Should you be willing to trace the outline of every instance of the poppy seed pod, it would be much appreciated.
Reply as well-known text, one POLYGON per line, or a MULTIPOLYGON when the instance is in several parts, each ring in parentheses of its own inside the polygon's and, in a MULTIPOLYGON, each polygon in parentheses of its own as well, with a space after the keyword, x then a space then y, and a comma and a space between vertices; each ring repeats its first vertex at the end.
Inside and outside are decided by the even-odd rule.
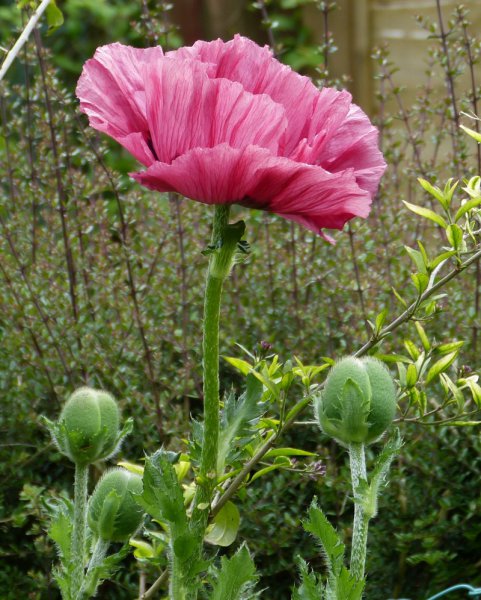
POLYGON ((132 494, 142 494, 142 479, 139 475, 122 468, 118 468, 109 471, 99 480, 90 500, 88 514, 88 522, 91 529, 97 536, 105 541, 114 542, 124 542, 135 532, 142 522, 143 510, 135 501, 132 494))
POLYGON ((345 446, 354 443, 371 443, 377 440, 387 429, 392 422, 396 409, 396 392, 393 380, 388 370, 383 363, 372 357, 361 358, 347 357, 334 365, 326 380, 324 389, 316 401, 316 410, 319 424, 322 431, 345 446))
POLYGON ((118 444, 119 436, 120 416, 118 406, 112 395, 106 392, 97 390, 87 387, 82 387, 74 392, 67 401, 60 416, 59 424, 62 429, 61 441, 57 436, 60 450, 64 453, 75 463, 86 465, 107 457, 114 453, 118 444))

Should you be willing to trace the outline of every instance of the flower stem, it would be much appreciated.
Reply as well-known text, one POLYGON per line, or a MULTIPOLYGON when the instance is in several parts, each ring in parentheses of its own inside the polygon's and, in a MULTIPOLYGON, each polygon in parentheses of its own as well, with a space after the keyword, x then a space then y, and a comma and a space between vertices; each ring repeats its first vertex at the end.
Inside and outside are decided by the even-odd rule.
POLYGON ((95 595, 95 591, 98 585, 98 575, 91 580, 94 575, 94 569, 101 565, 107 553, 110 543, 111 542, 98 538, 95 545, 82 586, 76 596, 77 600, 85 600, 89 597, 95 595), (90 591, 86 594, 86 587, 90 591))
POLYGON ((204 402, 204 431, 199 478, 192 519, 193 528, 199 535, 203 535, 208 519, 209 511, 217 476, 216 469, 217 462, 219 427, 219 331, 220 309, 223 282, 228 273, 235 249, 223 243, 224 234, 228 225, 229 211, 230 207, 226 205, 217 205, 215 209, 211 245, 218 249, 211 253, 206 283, 204 305, 203 340, 203 380, 204 402), (218 269, 219 262, 228 263, 229 269, 218 269))
POLYGON ((359 581, 364 579, 367 545, 369 515, 367 515, 361 502, 361 497, 359 493, 359 485, 362 480, 367 481, 364 444, 360 443, 351 443, 349 447, 350 467, 354 500, 355 504, 350 569, 351 575, 359 581))
POLYGON ((84 566, 85 550, 86 528, 87 494, 89 465, 83 465, 76 463, 75 468, 74 499, 74 517, 72 541, 72 555, 74 563, 74 567, 72 575, 72 598, 75 598, 82 585, 84 577, 84 566))

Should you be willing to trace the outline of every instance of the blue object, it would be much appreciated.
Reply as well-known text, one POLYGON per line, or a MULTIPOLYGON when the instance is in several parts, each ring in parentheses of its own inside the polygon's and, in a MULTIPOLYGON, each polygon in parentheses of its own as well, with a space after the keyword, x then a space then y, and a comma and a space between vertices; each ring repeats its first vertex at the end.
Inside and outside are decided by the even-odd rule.
POLYGON ((428 600, 436 600, 444 596, 453 591, 463 589, 468 591, 468 595, 469 597, 478 599, 481 598, 481 588, 475 588, 470 585, 466 584, 458 584, 447 589, 429 598, 428 600))

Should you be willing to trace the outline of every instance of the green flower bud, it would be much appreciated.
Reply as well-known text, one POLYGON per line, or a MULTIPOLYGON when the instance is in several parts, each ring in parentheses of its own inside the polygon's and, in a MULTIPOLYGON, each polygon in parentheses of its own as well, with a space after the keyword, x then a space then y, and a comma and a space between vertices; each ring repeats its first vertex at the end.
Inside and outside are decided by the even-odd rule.
POLYGON ((360 358, 348 357, 337 362, 331 370, 326 380, 324 389, 316 401, 316 411, 320 427, 322 431, 342 444, 361 443, 369 444, 377 440, 387 429, 393 421, 396 409, 396 392, 393 380, 388 370, 383 363, 372 357, 360 358))
POLYGON ((82 387, 74 392, 67 401, 61 413, 58 425, 60 435, 55 436, 59 449, 75 463, 85 465, 106 458, 115 452, 119 443, 119 436, 120 414, 116 401, 109 393, 86 387, 82 387))
POLYGON ((113 542, 122 542, 128 540, 140 526, 143 518, 143 510, 135 501, 132 494, 142 494, 142 477, 123 468, 117 468, 107 471, 99 481, 89 501, 88 522, 91 529, 97 536, 106 541, 113 542))

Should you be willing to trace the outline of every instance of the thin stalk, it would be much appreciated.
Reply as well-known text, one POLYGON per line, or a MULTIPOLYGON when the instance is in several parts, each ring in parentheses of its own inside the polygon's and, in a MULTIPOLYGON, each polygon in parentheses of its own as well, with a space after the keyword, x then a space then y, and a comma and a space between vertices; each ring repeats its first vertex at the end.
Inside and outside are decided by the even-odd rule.
MULTIPOLYGON (((53 107, 50 95, 47 77, 47 68, 44 58, 44 51, 40 33, 35 29, 34 37, 44 96, 45 105, 47 114, 47 120, 55 168, 54 169, 56 182, 58 205, 58 211, 60 218, 67 271, 69 290, 73 319, 75 326, 75 333, 76 341, 79 353, 77 359, 82 357, 82 341, 79 329, 79 311, 77 295, 77 276, 70 236, 67 215, 67 209, 68 199, 63 179, 64 168, 60 156, 60 150, 58 141, 53 107)), ((82 370, 84 370, 84 365, 82 364, 82 370)))
POLYGON ((455 88, 451 58, 447 41, 448 35, 445 30, 440 0, 436 0, 436 4, 438 17, 438 21, 440 29, 440 35, 443 52, 443 57, 444 61, 441 63, 445 71, 446 82, 449 98, 451 102, 453 114, 452 115, 453 118, 451 122, 451 132, 453 147, 453 157, 458 179, 460 178, 459 163, 456 159, 458 152, 458 140, 457 136, 459 131, 459 115, 456 102, 455 88))
POLYGON ((72 598, 75 598, 79 590, 81 590, 84 577, 84 563, 85 553, 86 531, 87 496, 89 465, 85 465, 75 464, 75 471, 74 496, 74 517, 72 541, 72 556, 75 563, 72 578, 72 598))
MULTIPOLYGON (((85 600, 88 598, 85 594, 85 586, 89 583, 88 578, 92 573, 95 568, 101 565, 107 553, 110 543, 111 542, 98 538, 95 544, 93 552, 89 562, 88 568, 86 573, 81 587, 79 591, 75 596, 76 600, 85 600)), ((95 580, 96 586, 98 586, 98 575, 95 580)))
POLYGON ((47 8, 51 0, 42 0, 42 1, 30 19, 14 45, 7 55, 0 69, 0 81, 4 78, 9 68, 19 53, 43 14, 47 8))
POLYGON ((370 330, 369 328, 366 309, 364 299, 364 291, 361 284, 360 270, 359 268, 354 241, 354 235, 353 230, 349 222, 348 230, 350 245, 351 252, 351 256, 353 264, 355 276, 361 311, 366 331, 368 334, 370 330))
POLYGON ((351 443, 349 447, 350 468, 354 501, 355 503, 350 568, 351 575, 359 581, 364 579, 367 543, 369 516, 366 514, 362 505, 359 501, 359 495, 358 491, 359 485, 362 480, 367 481, 364 444, 360 443, 351 443))

